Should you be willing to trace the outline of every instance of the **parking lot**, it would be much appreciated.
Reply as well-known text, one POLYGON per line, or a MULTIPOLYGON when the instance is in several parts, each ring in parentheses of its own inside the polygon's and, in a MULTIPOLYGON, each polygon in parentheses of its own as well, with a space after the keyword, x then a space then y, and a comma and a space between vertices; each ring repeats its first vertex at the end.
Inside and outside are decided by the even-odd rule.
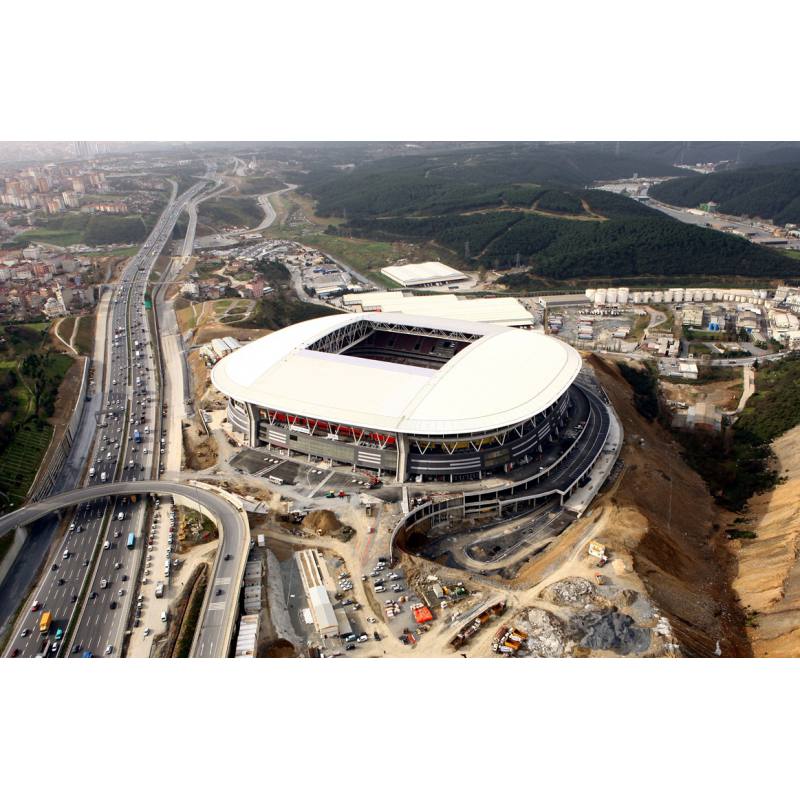
POLYGON ((327 466, 328 462, 316 461, 304 464, 299 460, 290 459, 281 455, 275 450, 243 448, 230 460, 231 466, 257 477, 263 477, 278 485, 288 486, 308 498, 323 497, 332 492, 335 497, 341 492, 351 495, 369 490, 375 497, 388 502, 397 502, 400 497, 400 488, 395 486, 382 486, 376 489, 370 489, 370 482, 366 475, 351 472, 346 466, 332 469, 327 466))

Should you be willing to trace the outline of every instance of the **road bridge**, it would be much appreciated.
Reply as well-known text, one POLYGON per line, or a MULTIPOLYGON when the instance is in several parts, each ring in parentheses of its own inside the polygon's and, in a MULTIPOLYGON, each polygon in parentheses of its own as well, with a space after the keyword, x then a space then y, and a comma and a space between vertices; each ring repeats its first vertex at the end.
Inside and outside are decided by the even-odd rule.
POLYGON ((206 596, 192 649, 192 657, 226 657, 238 607, 239 592, 250 543, 250 531, 246 511, 236 497, 215 487, 192 482, 185 483, 167 480, 144 480, 97 484, 56 494, 0 517, 0 534, 28 525, 45 516, 76 505, 112 496, 151 494, 171 495, 176 503, 200 511, 216 523, 219 532, 220 542, 210 576, 206 596))

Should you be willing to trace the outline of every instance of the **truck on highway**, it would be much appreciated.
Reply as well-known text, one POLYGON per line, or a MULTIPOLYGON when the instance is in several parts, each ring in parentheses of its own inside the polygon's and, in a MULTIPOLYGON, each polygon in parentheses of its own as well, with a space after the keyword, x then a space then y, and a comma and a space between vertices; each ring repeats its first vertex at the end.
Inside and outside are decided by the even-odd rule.
POLYGON ((134 549, 135 545, 135 535, 132 531, 128 536, 127 543, 127 549, 134 549))
POLYGON ((40 633, 45 634, 48 632, 52 620, 52 616, 49 611, 45 611, 41 616, 39 626, 40 633))
POLYGON ((142 437, 141 432, 137 429, 135 429, 133 434, 135 443, 140 444, 142 441, 142 437))
POLYGON ((107 478, 107 476, 106 472, 101 472, 101 477, 100 475, 101 482, 106 482, 107 478))

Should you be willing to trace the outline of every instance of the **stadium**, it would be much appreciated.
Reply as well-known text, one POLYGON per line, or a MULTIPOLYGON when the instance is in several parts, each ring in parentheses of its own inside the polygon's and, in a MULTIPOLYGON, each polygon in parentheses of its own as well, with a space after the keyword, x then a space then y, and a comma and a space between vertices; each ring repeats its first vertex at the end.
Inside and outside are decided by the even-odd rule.
POLYGON ((498 325, 389 313, 362 313, 326 316, 295 324, 245 345, 217 363, 211 373, 213 385, 228 398, 227 420, 248 444, 326 460, 382 476, 389 474, 400 480, 479 480, 494 474, 506 474, 538 458, 567 434, 574 407, 586 402, 574 381, 582 368, 579 353, 558 338, 498 325))

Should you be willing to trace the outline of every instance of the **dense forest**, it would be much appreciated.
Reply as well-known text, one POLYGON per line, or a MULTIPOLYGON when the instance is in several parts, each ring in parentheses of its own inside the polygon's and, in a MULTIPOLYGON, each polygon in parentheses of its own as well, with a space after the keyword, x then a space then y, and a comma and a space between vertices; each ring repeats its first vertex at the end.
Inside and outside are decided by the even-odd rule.
POLYGON ((709 201, 717 201, 722 212, 738 215, 753 216, 772 220, 779 224, 793 223, 800 224, 800 162, 797 166, 763 167, 726 171, 666 181, 652 188, 650 194, 656 199, 679 206, 694 207, 709 201))
MULTIPOLYGON (((636 146, 630 142, 622 152, 593 145, 510 145, 457 150, 451 153, 398 156, 369 161, 345 171, 321 166, 296 179, 317 202, 317 214, 344 219, 341 224, 328 228, 328 233, 376 240, 432 243, 451 252, 453 262, 467 268, 515 269, 504 282, 510 287, 520 289, 577 278, 626 278, 668 276, 713 276, 785 277, 800 274, 800 263, 736 237, 681 223, 629 197, 586 187, 594 181, 638 174, 687 174, 652 156, 656 144, 636 146)), ((662 185, 679 184, 694 178, 679 178, 662 185)))
POLYGON ((495 146, 424 155, 408 155, 369 161, 348 172, 343 172, 332 166, 321 166, 309 172, 289 176, 317 199, 319 215, 341 217, 406 213, 439 214, 491 206, 531 205, 539 199, 555 210, 581 211, 572 198, 558 193, 559 188, 582 188, 595 181, 626 177, 634 174, 679 175, 687 173, 672 166, 669 162, 638 155, 628 155, 602 151, 598 145, 547 145, 527 144, 495 146))

